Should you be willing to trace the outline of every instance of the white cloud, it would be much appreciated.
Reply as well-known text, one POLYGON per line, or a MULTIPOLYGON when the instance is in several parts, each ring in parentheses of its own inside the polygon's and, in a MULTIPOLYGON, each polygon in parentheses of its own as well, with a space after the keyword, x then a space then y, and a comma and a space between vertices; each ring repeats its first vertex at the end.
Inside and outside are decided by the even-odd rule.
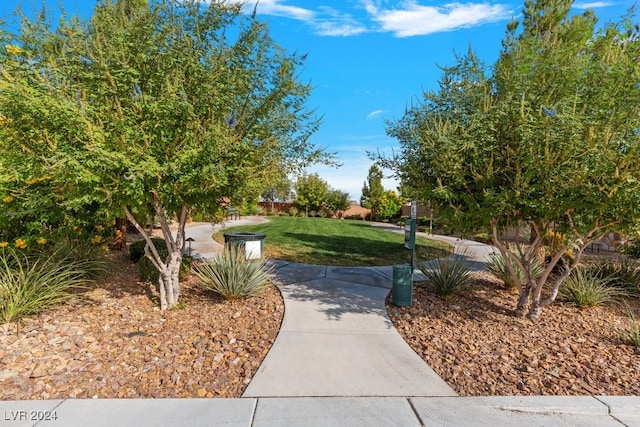
POLYGON ((577 9, 591 9, 607 7, 614 6, 614 3, 609 2, 597 1, 595 2, 578 2, 573 4, 573 7, 577 9))
MULTIPOLYGON (((287 5, 279 0, 260 0, 257 4, 257 12, 261 14, 286 17, 293 19, 309 22, 313 20, 316 14, 314 11, 300 7, 287 5)), ((255 6, 255 2, 249 2, 245 4, 245 11, 253 12, 255 6)))
MULTIPOLYGON (((475 26, 510 18, 513 13, 503 4, 477 3, 450 3, 439 6, 422 6, 415 0, 398 1, 385 3, 396 3, 396 7, 380 8, 380 0, 360 0, 359 16, 357 20, 350 12, 324 6, 313 9, 290 5, 296 1, 303 2, 299 0, 260 0, 257 5, 258 14, 286 17, 307 23, 315 34, 323 36, 351 36, 374 31, 390 32, 399 37, 417 36, 475 26)), ((250 2, 245 4, 245 13, 252 13, 255 3, 250 2)), ((603 2, 585 4, 606 5, 603 2)))
POLYGON ((378 22, 383 30, 392 32, 398 37, 405 37, 423 35, 462 28, 470 27, 509 18, 512 14, 504 5, 498 4, 492 5, 485 3, 480 4, 468 3, 451 3, 439 7, 419 5, 412 0, 405 5, 404 9, 378 10, 374 7, 369 8, 376 13, 371 18, 378 22))
POLYGON ((373 119, 387 112, 386 110, 377 110, 373 111, 367 115, 366 119, 369 120, 373 119))

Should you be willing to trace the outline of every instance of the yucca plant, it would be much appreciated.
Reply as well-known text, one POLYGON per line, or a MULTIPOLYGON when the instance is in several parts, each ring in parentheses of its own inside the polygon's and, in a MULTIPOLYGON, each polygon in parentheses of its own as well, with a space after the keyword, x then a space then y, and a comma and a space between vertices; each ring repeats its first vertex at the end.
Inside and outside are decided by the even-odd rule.
POLYGON ((237 299, 257 295, 273 281, 274 275, 272 265, 262 258, 258 259, 247 259, 243 245, 233 244, 225 248, 224 252, 209 262, 200 265, 195 269, 195 273, 202 283, 204 287, 217 293, 227 299, 237 299))
POLYGON ((438 295, 445 297, 449 296, 470 284, 472 280, 472 273, 469 265, 465 260, 465 254, 461 253, 446 257, 417 263, 419 268, 426 278, 426 286, 438 295))
POLYGON ((5 250, 0 253, 0 322, 14 322, 24 317, 34 315, 54 305, 68 300, 73 297, 72 291, 81 287, 87 281, 85 265, 82 261, 73 261, 62 259, 58 259, 53 256, 30 259, 24 255, 12 250, 5 250))
MULTIPOLYGON (((499 252, 494 252, 490 254, 490 258, 486 265, 487 270, 493 274, 498 278, 504 281, 505 284, 516 289, 517 286, 507 267, 507 261, 499 252)), ((533 258, 531 262, 531 274, 533 279, 538 279, 542 274, 544 270, 544 266, 538 258, 533 258)), ((514 269, 517 275, 518 281, 521 285, 526 281, 526 276, 516 263, 511 262, 514 269)))
POLYGON ((622 289, 611 285, 611 278, 600 278, 587 268, 580 267, 574 270, 570 276, 566 278, 558 293, 558 300, 572 303, 580 307, 590 307, 602 304, 608 302, 615 302, 628 294, 622 289))

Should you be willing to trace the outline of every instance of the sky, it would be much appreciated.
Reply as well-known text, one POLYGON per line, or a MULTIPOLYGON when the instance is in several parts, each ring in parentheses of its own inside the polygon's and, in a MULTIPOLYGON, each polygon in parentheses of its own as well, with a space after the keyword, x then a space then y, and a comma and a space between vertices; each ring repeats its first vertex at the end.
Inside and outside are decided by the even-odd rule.
MULTIPOLYGON (((256 6, 258 18, 269 23, 270 34, 276 43, 289 51, 308 55, 299 78, 314 87, 306 106, 322 118, 322 125, 310 140, 336 155, 341 167, 312 166, 307 173, 317 173, 333 188, 349 193, 351 199, 358 200, 372 162, 366 151, 390 155, 399 143, 386 135, 385 122, 400 119, 407 108, 421 101, 423 91, 435 90, 442 73, 440 67, 454 64, 456 54, 465 54, 470 48, 490 67, 497 59, 508 21, 521 15, 523 2, 507 0, 468 1, 442 0, 260 0, 257 4, 252 0, 245 5, 246 12, 251 13, 256 6)), ((580 13, 589 8, 594 10, 601 23, 619 20, 636 0, 608 0, 591 2, 587 0, 574 2, 573 12, 580 13)), ((48 9, 57 10, 59 3, 67 12, 89 17, 96 0, 43 0, 48 9)), ((5 16, 19 6, 26 12, 41 8, 42 0, 0 0, 0 17, 5 16)), ((383 180, 384 189, 396 190, 398 182, 391 177, 383 180)))

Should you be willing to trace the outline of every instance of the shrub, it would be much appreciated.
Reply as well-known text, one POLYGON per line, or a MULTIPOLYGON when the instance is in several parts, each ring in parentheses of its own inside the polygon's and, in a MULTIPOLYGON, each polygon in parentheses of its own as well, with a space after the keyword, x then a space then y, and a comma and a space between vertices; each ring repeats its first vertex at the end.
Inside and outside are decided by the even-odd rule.
POLYGON ((636 259, 640 259, 640 238, 636 237, 629 240, 621 247, 621 252, 631 258, 636 259))
POLYGON ((492 244, 493 242, 491 236, 487 233, 478 233, 473 236, 473 240, 483 243, 488 244, 492 244))
POLYGON ((73 297, 72 291, 79 288, 86 282, 87 264, 83 261, 76 261, 53 256, 32 259, 12 250, 2 250, 0 254, 0 322, 14 322, 24 317, 34 315, 54 305, 68 300, 73 297))
POLYGON ((298 209, 294 206, 291 206, 289 210, 289 214, 293 217, 296 217, 298 213, 298 209))
POLYGON ((469 285, 472 279, 472 274, 469 265, 464 259, 464 251, 463 253, 433 260, 418 263, 418 267, 426 277, 426 286, 438 295, 445 297, 449 296, 469 285))
MULTIPOLYGON (((146 241, 144 239, 132 243, 129 245, 130 261, 137 262, 144 257, 145 253, 144 249, 146 245, 146 241)), ((163 238, 152 238, 153 243, 157 250, 167 252, 167 248, 166 243, 163 238)))
POLYGON ((237 299, 255 295, 259 293, 269 285, 274 278, 273 267, 263 259, 247 259, 242 245, 229 245, 224 252, 209 262, 201 265, 196 270, 196 274, 205 288, 213 291, 228 299, 237 299))
POLYGON ((623 341, 627 344, 633 347, 638 351, 640 351, 640 324, 637 319, 632 309, 628 306, 626 306, 628 314, 630 327, 629 330, 622 331, 620 335, 623 341))
MULTIPOLYGON (((494 252, 490 255, 490 259, 486 264, 486 269, 498 278, 504 281, 506 285, 515 288, 518 286, 514 281, 507 267, 506 261, 502 255, 498 252, 494 252)), ((531 262, 531 270, 532 278, 537 279, 541 276, 544 270, 544 266, 538 258, 534 258, 531 262)), ((519 284, 524 284, 526 277, 524 273, 516 263, 512 261, 512 265, 516 272, 519 284)))
POLYGON ((291 215, 287 212, 279 212, 279 216, 287 217, 291 215))
POLYGON ((580 307, 592 307, 607 302, 614 302, 628 294, 622 289, 610 285, 611 278, 601 278, 591 272, 586 268, 578 267, 572 273, 564 282, 558 293, 558 300, 572 303, 580 307))
POLYGON ((326 218, 328 215, 326 211, 325 210, 321 210, 318 212, 318 216, 321 218, 326 218))
POLYGON ((640 289, 640 270, 631 262, 623 258, 619 261, 607 258, 587 266, 588 273, 596 277, 609 280, 608 285, 615 286, 621 288, 630 293, 637 293, 640 289))

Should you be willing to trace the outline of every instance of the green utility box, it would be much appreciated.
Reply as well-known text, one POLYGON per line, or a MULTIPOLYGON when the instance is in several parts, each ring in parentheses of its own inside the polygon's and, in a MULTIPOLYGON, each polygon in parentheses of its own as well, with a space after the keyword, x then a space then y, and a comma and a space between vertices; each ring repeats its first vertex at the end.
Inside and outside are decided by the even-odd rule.
POLYGON ((404 247, 408 249, 415 249, 416 231, 416 219, 408 219, 405 225, 404 243, 404 247))
POLYGON ((413 278, 412 269, 410 265, 393 265, 392 300, 392 304, 399 306, 411 306, 412 304, 413 278))

